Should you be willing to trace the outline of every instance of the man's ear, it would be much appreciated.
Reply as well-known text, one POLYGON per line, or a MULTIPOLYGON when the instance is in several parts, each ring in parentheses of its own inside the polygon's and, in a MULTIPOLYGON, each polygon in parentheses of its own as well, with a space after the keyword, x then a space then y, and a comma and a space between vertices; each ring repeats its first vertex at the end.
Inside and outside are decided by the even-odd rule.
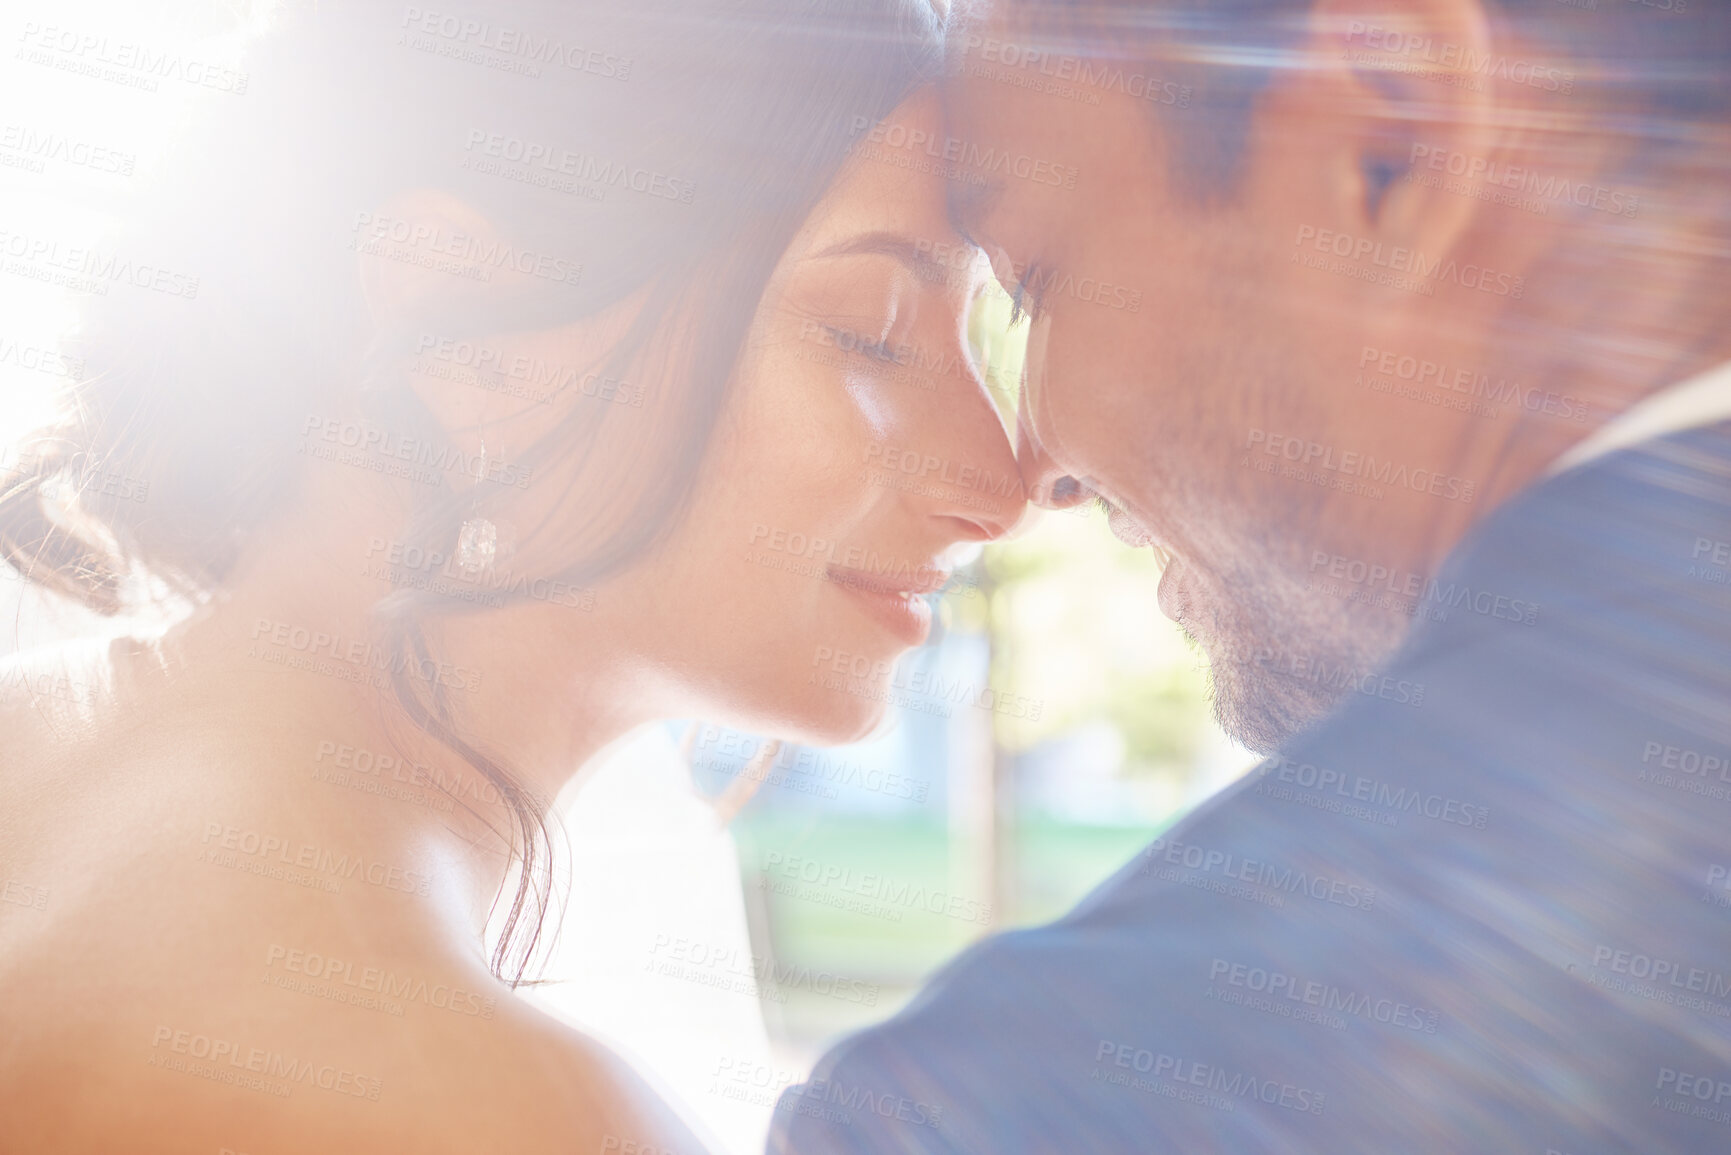
POLYGON ((1330 136, 1319 162, 1329 167, 1333 215, 1352 224, 1356 234, 1435 256, 1448 251, 1470 226, 1484 202, 1443 187, 1449 180, 1423 181, 1430 158, 1488 158, 1497 146, 1499 119, 1495 63, 1501 51, 1482 0, 1315 0, 1308 22, 1306 66, 1319 69, 1317 93, 1330 106, 1318 110, 1340 128, 1330 136))

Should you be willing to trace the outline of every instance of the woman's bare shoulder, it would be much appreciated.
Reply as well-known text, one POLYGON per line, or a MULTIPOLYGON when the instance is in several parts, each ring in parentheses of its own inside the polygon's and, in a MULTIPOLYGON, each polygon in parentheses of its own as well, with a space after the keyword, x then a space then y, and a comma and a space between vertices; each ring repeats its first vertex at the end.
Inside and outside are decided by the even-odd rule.
POLYGON ((186 1026, 126 1015, 112 1030, 84 1015, 72 1014, 59 1030, 41 1019, 13 1038, 31 1051, 0 1063, 0 1150, 82 1152, 230 1152, 234 1155, 411 1151, 433 1155, 528 1155, 618 1151, 696 1153, 704 1149, 628 1065, 597 1042, 507 997, 491 1019, 383 1022, 359 1038, 336 1008, 316 1008, 279 1019, 247 1022, 213 1009, 159 1014, 194 1020, 186 1026))

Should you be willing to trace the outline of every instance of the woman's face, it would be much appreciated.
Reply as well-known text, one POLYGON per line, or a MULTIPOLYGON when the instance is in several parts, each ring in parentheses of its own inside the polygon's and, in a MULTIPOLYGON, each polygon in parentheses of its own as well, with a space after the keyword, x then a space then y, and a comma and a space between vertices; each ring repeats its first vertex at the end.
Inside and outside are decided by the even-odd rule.
POLYGON ((778 264, 756 314, 687 515, 665 545, 624 578, 618 589, 644 616, 632 625, 646 650, 691 698, 690 712, 780 736, 832 743, 862 737, 884 717, 896 660, 928 637, 931 595, 945 584, 960 552, 1007 532, 1024 511, 1024 493, 1002 419, 971 358, 965 330, 968 308, 990 273, 949 226, 942 173, 918 171, 942 151, 943 124, 933 92, 911 97, 857 148, 778 264))

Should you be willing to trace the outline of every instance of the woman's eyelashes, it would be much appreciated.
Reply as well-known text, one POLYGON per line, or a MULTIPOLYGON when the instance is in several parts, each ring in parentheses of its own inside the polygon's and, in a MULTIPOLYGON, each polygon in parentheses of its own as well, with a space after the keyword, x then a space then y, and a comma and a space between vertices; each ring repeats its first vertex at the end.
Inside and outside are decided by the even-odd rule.
POLYGON ((869 359, 895 364, 900 362, 900 343, 893 340, 887 325, 878 330, 883 336, 874 336, 861 331, 838 325, 819 324, 834 346, 844 352, 858 355, 869 359))

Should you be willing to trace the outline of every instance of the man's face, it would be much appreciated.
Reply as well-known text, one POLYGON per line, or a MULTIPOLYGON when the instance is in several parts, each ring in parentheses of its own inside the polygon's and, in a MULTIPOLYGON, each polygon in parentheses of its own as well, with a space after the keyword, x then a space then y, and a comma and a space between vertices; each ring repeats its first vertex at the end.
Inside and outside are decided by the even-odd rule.
POLYGON ((1271 749, 1367 682, 1411 619, 1399 600, 1367 597, 1341 574, 1427 575, 1453 522, 1469 518, 1471 479, 1448 477, 1454 422, 1358 384, 1365 349, 1401 344, 1412 306, 1387 288, 1299 263, 1317 229, 1362 232, 1335 172, 1274 114, 1253 120, 1240 181, 1207 205, 1176 190, 1169 179, 1170 121, 1187 115, 1191 92, 1154 70, 1103 62, 1091 76, 1055 55, 1029 64, 1013 27, 974 35, 945 87, 952 151, 979 178, 951 197, 957 224, 984 248, 1007 289, 1021 298, 1032 319, 1020 446, 1031 498, 1063 505, 1068 475, 1111 504, 1113 529, 1126 541, 1160 548, 1172 556, 1159 588, 1159 603, 1210 655, 1219 721, 1252 749, 1271 749), (1425 485, 1371 485, 1361 470, 1365 458, 1441 472, 1443 501, 1425 485))

